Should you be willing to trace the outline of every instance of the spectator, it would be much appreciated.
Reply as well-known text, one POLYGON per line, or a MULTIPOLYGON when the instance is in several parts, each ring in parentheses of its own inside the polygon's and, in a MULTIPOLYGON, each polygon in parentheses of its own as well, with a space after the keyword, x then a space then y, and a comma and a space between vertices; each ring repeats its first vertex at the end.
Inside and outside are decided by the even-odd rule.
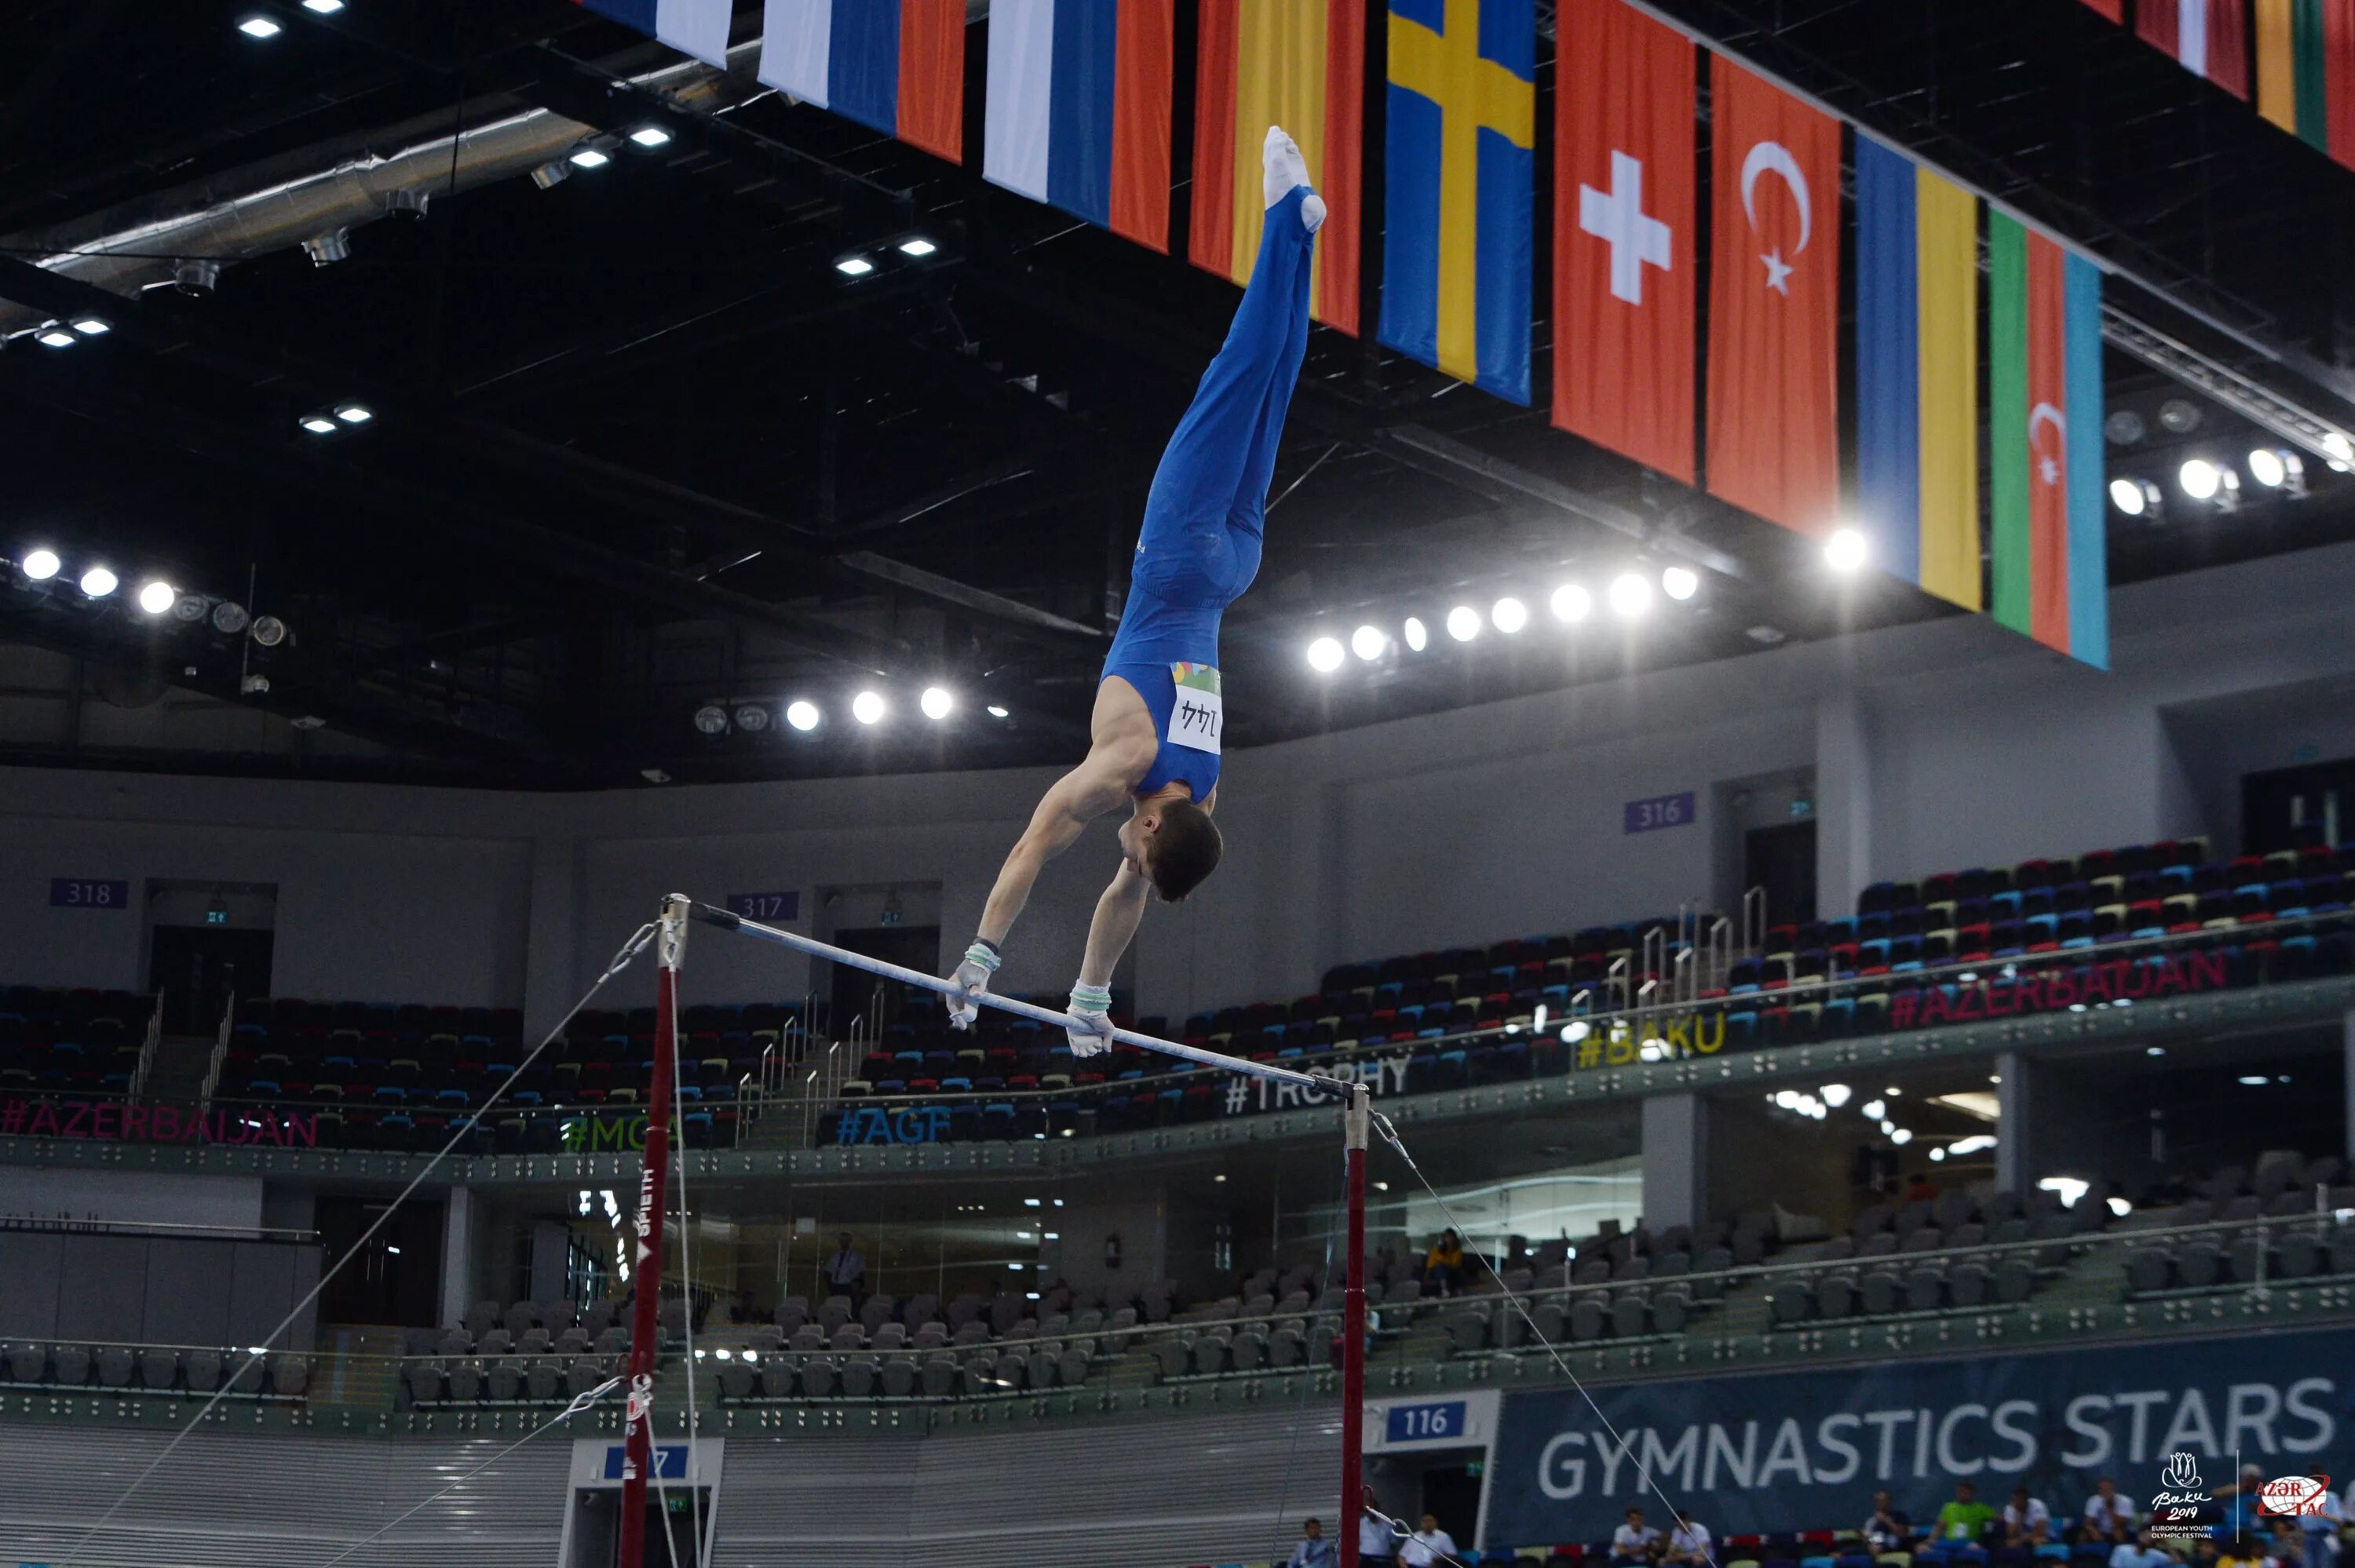
POLYGON ((2052 1534, 2050 1511, 2042 1501, 2032 1499, 2026 1485, 2016 1487, 2002 1514, 2002 1560, 2025 1562, 2034 1556, 2036 1548, 2047 1543, 2052 1534))
POLYGON ((2085 1499, 2079 1539, 2081 1542, 2128 1547, 2136 1543, 2136 1511, 2131 1500, 2117 1494, 2115 1478, 2105 1476, 2098 1478, 2096 1491, 2085 1499))
POLYGON ((1286 1563, 1285 1568, 1337 1568, 1338 1559, 1337 1543, 1323 1537, 1320 1520, 1311 1517, 1304 1522, 1304 1539, 1297 1544, 1286 1563))
POLYGON ((1422 1515, 1420 1528, 1401 1544, 1398 1560, 1402 1568, 1427 1568, 1455 1557, 1458 1548, 1451 1535, 1440 1527, 1435 1515, 1427 1512, 1422 1515))
POLYGON ((1904 1192, 1904 1201, 1909 1203, 1919 1202, 1934 1202, 1938 1194, 1938 1189, 1930 1181, 1925 1172, 1917 1172, 1912 1178, 1904 1192))
POLYGON ((1954 1499, 1940 1509, 1934 1529, 1932 1543, 1923 1554, 1944 1562, 1984 1563, 1987 1557, 1983 1539, 1997 1517, 1994 1509, 1977 1499, 1974 1484, 1965 1479, 1956 1483, 1954 1499))
POLYGON ((2262 1556, 2262 1540, 2248 1539, 2256 1515, 2255 1498, 2264 1480, 2263 1468, 2256 1464, 2243 1465, 2236 1482, 2214 1489, 2211 1496, 2226 1503, 2223 1516, 2211 1531, 2219 1543, 2232 1541, 2237 1545, 2222 1554, 2243 1560, 2262 1556))
POLYGON ((2323 1489, 2315 1501, 2315 1511, 2299 1516, 2298 1521, 2304 1534, 2303 1552, 2305 1568, 2334 1568, 2339 1558, 2339 1532, 2345 1518, 2339 1498, 2328 1491, 2327 1478, 2317 1477, 2323 1484, 2323 1489))
POLYGON ((1423 1272, 1423 1283, 1425 1290, 1435 1295, 1455 1295, 1463 1283, 1464 1259, 1462 1245, 1456 1231, 1446 1229, 1427 1253, 1423 1272))
POLYGON ((2266 1568, 2305 1568, 2303 1531, 2290 1522, 2285 1521, 2276 1526, 2270 1552, 2265 1559, 2266 1568))
POLYGON ((847 1297, 856 1304, 863 1298, 867 1260, 853 1246, 850 1233, 841 1233, 838 1237, 837 1253, 831 1256, 826 1265, 826 1277, 831 1294, 847 1297))
POLYGON ((1859 1531, 1868 1548, 1876 1554, 1904 1551, 1911 1533, 1910 1517, 1894 1508, 1891 1494, 1885 1489, 1874 1493, 1872 1513, 1859 1531))
POLYGON ((1391 1563, 1395 1561, 1401 1537, 1387 1519, 1378 1511, 1372 1489, 1367 1488, 1363 1492, 1359 1523, 1360 1563, 1369 1565, 1391 1563))
POLYGON ((1686 1510, 1674 1510, 1675 1524, 1668 1538, 1663 1563, 1677 1568, 1710 1568, 1714 1562, 1712 1539, 1708 1529, 1686 1510))
POLYGON ((1625 1521, 1615 1530, 1612 1541, 1611 1563, 1622 1566, 1649 1564, 1657 1559, 1662 1540, 1661 1532, 1646 1525, 1641 1507, 1630 1506, 1625 1511, 1625 1521))
POLYGON ((2145 1526, 2131 1539, 2122 1542, 2115 1547, 2110 1555, 2108 1568, 2174 1568, 2175 1560, 2170 1553, 2158 1547, 2148 1527, 2145 1526))

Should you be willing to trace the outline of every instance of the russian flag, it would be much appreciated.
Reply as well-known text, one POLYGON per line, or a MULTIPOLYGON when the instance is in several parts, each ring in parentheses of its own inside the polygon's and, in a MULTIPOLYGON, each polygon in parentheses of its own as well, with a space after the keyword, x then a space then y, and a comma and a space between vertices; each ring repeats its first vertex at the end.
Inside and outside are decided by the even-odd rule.
POLYGON ((655 37, 675 48, 717 67, 725 68, 733 0, 575 0, 589 10, 655 37))
POLYGON ((1167 251, 1171 177, 1171 105, 1174 62, 1174 0, 994 0, 990 12, 984 174, 991 183, 1056 207, 1156 250, 1167 251))
POLYGON ((767 0, 759 80, 954 163, 963 161, 964 0, 767 0))

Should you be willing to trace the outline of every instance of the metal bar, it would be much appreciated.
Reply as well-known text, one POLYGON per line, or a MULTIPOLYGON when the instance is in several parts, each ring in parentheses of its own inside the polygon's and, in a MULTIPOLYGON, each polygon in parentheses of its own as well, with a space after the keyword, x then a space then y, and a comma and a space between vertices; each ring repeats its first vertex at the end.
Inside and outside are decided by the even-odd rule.
POLYGON ((1342 1497, 1337 1521, 1340 1568, 1359 1568, 1359 1522, 1363 1516, 1363 1425, 1367 1307, 1365 1292, 1366 1165, 1370 1121, 1370 1093, 1367 1085, 1352 1085, 1345 1117, 1345 1151, 1348 1195, 1342 1372, 1342 1497))
POLYGON ((659 1302, 673 1075, 675 1071, 677 978, 687 928, 687 899, 677 894, 666 898, 659 919, 656 1021, 653 1070, 647 1102, 647 1123, 635 1228, 636 1240, 632 1282, 635 1294, 628 1374, 618 1568, 644 1568, 646 1485, 655 1460, 653 1437, 653 1385, 660 1345, 659 1302))
MULTIPOLYGON (((729 911, 697 903, 689 907, 693 917, 723 929, 732 930, 961 1001, 967 993, 952 980, 859 954, 809 938, 743 918, 729 911)), ((1112 1033, 1112 1040, 1220 1070, 1290 1085, 1314 1094, 1339 1098, 1350 1092, 1348 1083, 1239 1058, 1118 1028, 1112 1033)), ((1011 998, 985 993, 972 999, 983 1004, 1060 1029, 1082 1027, 1071 1016, 1011 998)))

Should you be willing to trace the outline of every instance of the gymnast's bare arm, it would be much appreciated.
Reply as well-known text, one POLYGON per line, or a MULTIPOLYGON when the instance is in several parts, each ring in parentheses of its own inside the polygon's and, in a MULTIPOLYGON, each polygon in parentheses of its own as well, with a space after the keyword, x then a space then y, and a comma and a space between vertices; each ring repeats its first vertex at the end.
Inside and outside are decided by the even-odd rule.
POLYGON ((1127 683, 1114 676, 1102 683, 1092 720, 1092 745, 1085 760, 1050 788, 1005 862, 985 907, 978 935, 993 947, 1001 946, 1022 911, 1043 865, 1074 842, 1089 821, 1125 805, 1153 763, 1159 744, 1150 715, 1142 699, 1127 683))

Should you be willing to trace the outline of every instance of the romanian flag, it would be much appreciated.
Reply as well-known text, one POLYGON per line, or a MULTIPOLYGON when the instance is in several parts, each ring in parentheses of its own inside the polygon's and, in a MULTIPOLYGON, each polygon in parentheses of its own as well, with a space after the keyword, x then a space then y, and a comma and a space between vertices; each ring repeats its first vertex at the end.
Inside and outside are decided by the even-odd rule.
POLYGON ((1982 609, 1977 446, 1978 289, 1977 197, 1861 133, 1856 138, 1858 489, 1860 518, 1876 565, 1974 612, 1982 609))
POLYGON ((759 80, 955 163, 962 159, 965 9, 962 0, 767 0, 759 80))
POLYGON ((1988 218, 1992 613, 1999 622, 2092 665, 2108 667, 2100 272, 2094 265, 1992 209, 1988 218))
POLYGON ((2254 0, 2256 102, 2263 116, 2349 167, 2355 167, 2355 0, 2254 0))
POLYGON ((1365 33, 1362 0, 1201 0, 1189 250, 1194 263, 1241 285, 1247 283, 1258 251, 1264 210, 1261 149, 1267 128, 1279 124, 1293 136, 1328 208, 1328 217, 1319 231, 1310 302, 1314 317, 1355 336, 1359 329, 1365 33))
POLYGON ((1529 402, 1535 151, 1534 0, 1391 0, 1388 16, 1388 123, 1385 178, 1386 240, 1379 341, 1464 381, 1525 406, 1529 402))
POLYGON ((1174 30, 1173 0, 995 0, 990 8, 983 175, 990 182, 1062 209, 1156 250, 1167 251, 1171 171, 1171 127, 1174 30))
POLYGON ((725 69, 733 0, 574 0, 594 13, 630 26, 687 54, 725 69))
POLYGON ((2242 98, 2249 97, 2248 19, 2247 0, 2139 0, 2135 16, 2137 36, 2176 58, 2182 66, 2242 98))

